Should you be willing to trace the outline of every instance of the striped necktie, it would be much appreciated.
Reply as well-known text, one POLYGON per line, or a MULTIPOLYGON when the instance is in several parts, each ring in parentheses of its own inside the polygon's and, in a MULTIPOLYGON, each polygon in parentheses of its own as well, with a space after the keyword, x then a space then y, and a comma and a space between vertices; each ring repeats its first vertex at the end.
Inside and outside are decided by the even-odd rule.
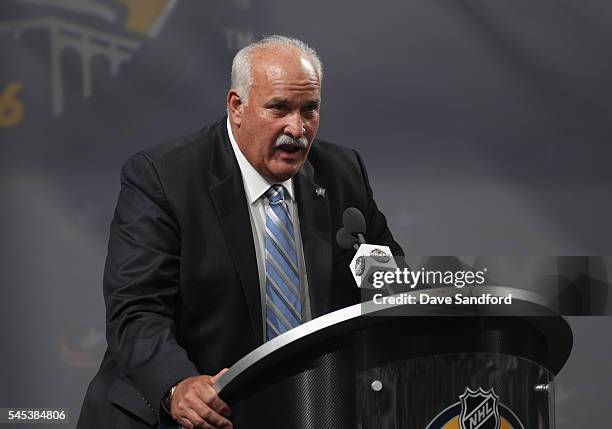
POLYGON ((299 273, 294 230, 287 204, 284 198, 284 187, 277 184, 270 187, 265 194, 269 202, 266 206, 265 250, 266 292, 266 336, 269 340, 301 324, 301 311, 299 273))

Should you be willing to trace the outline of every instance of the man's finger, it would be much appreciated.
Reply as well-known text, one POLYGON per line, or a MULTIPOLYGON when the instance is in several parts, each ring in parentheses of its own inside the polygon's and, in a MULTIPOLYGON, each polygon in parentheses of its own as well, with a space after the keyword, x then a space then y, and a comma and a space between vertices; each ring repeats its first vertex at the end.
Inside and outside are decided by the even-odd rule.
POLYGON ((228 368, 224 368, 215 375, 211 377, 211 380, 213 384, 217 383, 217 382, 223 375, 229 371, 229 369, 228 368))
POLYGON ((183 415, 184 413, 184 418, 188 420, 192 425, 193 428, 197 428, 202 427, 203 423, 205 423, 204 419, 194 410, 190 408, 184 410, 183 415))
POLYGON ((204 409, 199 408, 196 410, 203 419, 206 422, 216 429, 233 429, 233 426, 231 422, 216 412, 211 408, 206 406, 204 409))
POLYGON ((194 427, 194 426, 187 418, 183 417, 178 417, 180 418, 175 419, 181 426, 182 428, 187 429, 193 429, 194 427))
POLYGON ((196 391, 200 399, 206 404, 214 411, 219 414, 225 417, 231 417, 231 409, 223 400, 218 397, 216 392, 211 384, 203 383, 199 385, 196 391))

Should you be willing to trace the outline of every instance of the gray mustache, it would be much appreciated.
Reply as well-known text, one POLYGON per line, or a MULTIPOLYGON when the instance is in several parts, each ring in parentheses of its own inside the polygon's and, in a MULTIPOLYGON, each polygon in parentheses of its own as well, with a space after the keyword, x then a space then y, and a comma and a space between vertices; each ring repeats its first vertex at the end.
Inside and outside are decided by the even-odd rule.
POLYGON ((295 147, 299 149, 305 149, 308 145, 308 139, 304 136, 297 139, 293 138, 290 136, 283 134, 281 134, 277 139, 274 145, 274 149, 283 146, 291 146, 295 147))

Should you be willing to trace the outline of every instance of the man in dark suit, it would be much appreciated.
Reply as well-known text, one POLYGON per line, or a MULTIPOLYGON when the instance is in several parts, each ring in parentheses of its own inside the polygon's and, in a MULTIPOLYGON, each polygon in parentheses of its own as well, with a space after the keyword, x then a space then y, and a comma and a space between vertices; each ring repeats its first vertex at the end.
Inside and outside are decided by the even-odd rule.
POLYGON ((316 140, 320 109, 321 64, 315 52, 300 41, 273 35, 238 52, 232 66, 232 86, 227 97, 228 117, 192 135, 137 153, 122 167, 122 186, 111 228, 104 282, 108 348, 100 369, 88 388, 77 428, 117 428, 184 427, 231 428, 231 409, 216 394, 213 385, 226 368, 263 342, 314 317, 359 302, 359 292, 347 267, 354 254, 337 246, 334 233, 341 227, 343 210, 353 205, 364 213, 367 224, 366 241, 390 246, 394 254, 402 254, 374 201, 362 159, 355 151, 316 140))

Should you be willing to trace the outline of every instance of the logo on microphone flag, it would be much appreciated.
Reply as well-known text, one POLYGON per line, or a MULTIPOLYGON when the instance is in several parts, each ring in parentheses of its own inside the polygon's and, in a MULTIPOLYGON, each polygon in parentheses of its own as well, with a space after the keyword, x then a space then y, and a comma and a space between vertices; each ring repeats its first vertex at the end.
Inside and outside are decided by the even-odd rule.
POLYGON ((361 244, 349 265, 355 281, 358 287, 363 288, 372 288, 372 276, 375 271, 385 271, 397 268, 390 249, 388 246, 375 245, 369 244, 361 244))

